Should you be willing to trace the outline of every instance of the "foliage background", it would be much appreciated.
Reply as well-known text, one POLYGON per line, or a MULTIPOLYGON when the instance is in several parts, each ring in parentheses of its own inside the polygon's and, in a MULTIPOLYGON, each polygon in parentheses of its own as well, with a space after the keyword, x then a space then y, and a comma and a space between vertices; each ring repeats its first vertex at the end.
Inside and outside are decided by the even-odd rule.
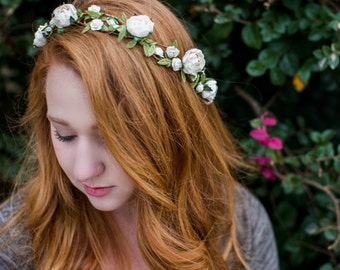
MULTIPOLYGON (((205 54, 209 70, 219 82, 219 93, 217 103, 228 126, 242 144, 250 159, 256 155, 270 156, 272 160, 270 166, 277 176, 277 181, 270 181, 261 176, 261 172, 247 183, 251 189, 261 200, 267 209, 273 223, 279 249, 281 269, 314 269, 325 270, 340 269, 340 212, 339 208, 340 178, 339 144, 340 140, 340 89, 339 55, 340 51, 340 2, 335 0, 267 0, 194 0, 190 1, 168 0, 176 14, 185 21, 190 32, 205 54), (283 151, 273 151, 260 146, 247 135, 251 129, 250 120, 260 116, 266 110, 278 120, 279 124, 267 132, 283 140, 284 147, 283 151)), ((23 148, 15 126, 16 121, 25 108, 25 91, 33 61, 34 50, 32 46, 33 29, 48 18, 52 10, 64 1, 20 0, 0 0, 0 159, 1 197, 6 196, 20 161, 23 148)))

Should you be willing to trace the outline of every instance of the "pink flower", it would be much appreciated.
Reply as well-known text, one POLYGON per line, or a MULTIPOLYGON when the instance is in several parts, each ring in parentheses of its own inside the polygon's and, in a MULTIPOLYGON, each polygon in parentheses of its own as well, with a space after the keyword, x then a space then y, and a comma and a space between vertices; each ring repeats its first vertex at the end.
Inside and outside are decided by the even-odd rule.
POLYGON ((265 167, 264 168, 263 166, 262 171, 263 176, 269 180, 273 181, 277 179, 277 178, 274 172, 271 168, 265 167))
POLYGON ((261 128, 257 128, 251 131, 249 135, 254 139, 260 142, 268 140, 269 137, 267 132, 264 128, 260 127, 261 128))
POLYGON ((275 126, 277 123, 276 119, 272 117, 268 116, 269 114, 270 113, 267 112, 263 113, 260 117, 260 118, 262 121, 263 125, 268 126, 275 126))
POLYGON ((258 163, 258 165, 262 167, 263 166, 271 162, 273 160, 269 157, 256 156, 255 158, 254 156, 254 160, 258 163))
POLYGON ((275 126, 277 123, 276 119, 271 117, 266 117, 262 120, 264 125, 267 126, 275 126))
POLYGON ((280 150, 284 147, 283 146, 281 139, 277 138, 278 137, 274 137, 267 140, 269 141, 266 142, 266 146, 267 146, 272 149, 275 150, 280 150))

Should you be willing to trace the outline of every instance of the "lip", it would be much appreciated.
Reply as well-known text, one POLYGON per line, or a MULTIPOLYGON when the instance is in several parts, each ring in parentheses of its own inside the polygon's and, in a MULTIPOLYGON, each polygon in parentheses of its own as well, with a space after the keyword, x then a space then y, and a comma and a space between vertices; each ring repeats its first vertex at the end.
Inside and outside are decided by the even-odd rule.
POLYGON ((89 195, 95 197, 102 197, 106 195, 111 192, 114 187, 115 186, 103 187, 89 187, 91 186, 84 185, 85 192, 89 195))

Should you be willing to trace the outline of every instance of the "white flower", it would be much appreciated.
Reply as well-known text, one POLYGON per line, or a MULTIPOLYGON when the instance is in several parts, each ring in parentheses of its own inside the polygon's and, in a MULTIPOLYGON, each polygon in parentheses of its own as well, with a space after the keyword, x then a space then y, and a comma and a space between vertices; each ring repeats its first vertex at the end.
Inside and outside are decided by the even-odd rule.
POLYGON ((164 57, 164 53, 162 49, 163 48, 157 47, 156 46, 154 54, 157 56, 161 57, 162 59, 164 57))
POLYGON ((91 5, 88 9, 88 11, 97 12, 95 13, 100 13, 101 8, 99 6, 95 5, 91 5))
POLYGON ((182 67, 182 61, 178 58, 173 58, 172 61, 172 67, 174 71, 179 71, 182 67))
POLYGON ((140 15, 138 16, 133 16, 129 18, 126 22, 127 31, 133 36, 142 38, 147 36, 151 34, 153 31, 154 24, 148 16, 144 15, 140 15))
POLYGON ((42 46, 46 45, 47 41, 42 31, 38 29, 35 33, 35 37, 33 43, 34 46, 37 47, 44 47, 42 46))
POLYGON ((108 25, 114 27, 112 28, 117 29, 119 27, 119 23, 118 25, 115 20, 112 18, 108 18, 106 21, 108 25))
POLYGON ((207 100, 206 104, 207 103, 208 104, 212 103, 216 96, 218 88, 217 86, 217 82, 214 80, 210 80, 206 82, 206 84, 210 89, 210 91, 203 91, 201 95, 202 95, 202 98, 207 100))
POLYGON ((91 21, 90 26, 91 30, 94 31, 98 31, 102 29, 103 24, 104 24, 102 20, 99 19, 95 19, 91 21))
POLYGON ((197 93, 201 93, 204 89, 204 85, 200 82, 196 87, 195 89, 197 93))
POLYGON ((187 74, 194 75, 195 77, 197 73, 203 70, 203 69, 205 65, 205 61, 204 56, 201 50, 197 49, 190 49, 192 50, 188 50, 183 57, 182 61, 183 63, 183 71, 187 74))
POLYGON ((33 45, 37 47, 41 47, 45 45, 47 42, 46 38, 53 30, 51 26, 46 23, 44 25, 40 25, 35 33, 35 37, 33 43, 33 45))
POLYGON ((71 21, 70 20, 72 19, 76 21, 78 19, 77 10, 72 4, 65 4, 58 7, 54 10, 52 14, 52 18, 50 24, 53 25, 57 26, 58 28, 62 28, 67 27, 71 25, 71 21))
POLYGON ((175 46, 168 46, 166 49, 166 53, 169 58, 173 58, 178 56, 180 52, 175 46))

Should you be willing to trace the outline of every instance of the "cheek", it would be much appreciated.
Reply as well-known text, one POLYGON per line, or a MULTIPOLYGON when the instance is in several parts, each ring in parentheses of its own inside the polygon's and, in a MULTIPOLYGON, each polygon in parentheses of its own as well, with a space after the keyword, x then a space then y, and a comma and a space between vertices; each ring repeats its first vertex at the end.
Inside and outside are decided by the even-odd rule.
POLYGON ((60 166, 65 173, 66 175, 70 176, 72 165, 72 157, 70 149, 71 148, 66 145, 68 144, 59 141, 55 138, 52 135, 52 140, 53 150, 56 156, 58 162, 60 166))

